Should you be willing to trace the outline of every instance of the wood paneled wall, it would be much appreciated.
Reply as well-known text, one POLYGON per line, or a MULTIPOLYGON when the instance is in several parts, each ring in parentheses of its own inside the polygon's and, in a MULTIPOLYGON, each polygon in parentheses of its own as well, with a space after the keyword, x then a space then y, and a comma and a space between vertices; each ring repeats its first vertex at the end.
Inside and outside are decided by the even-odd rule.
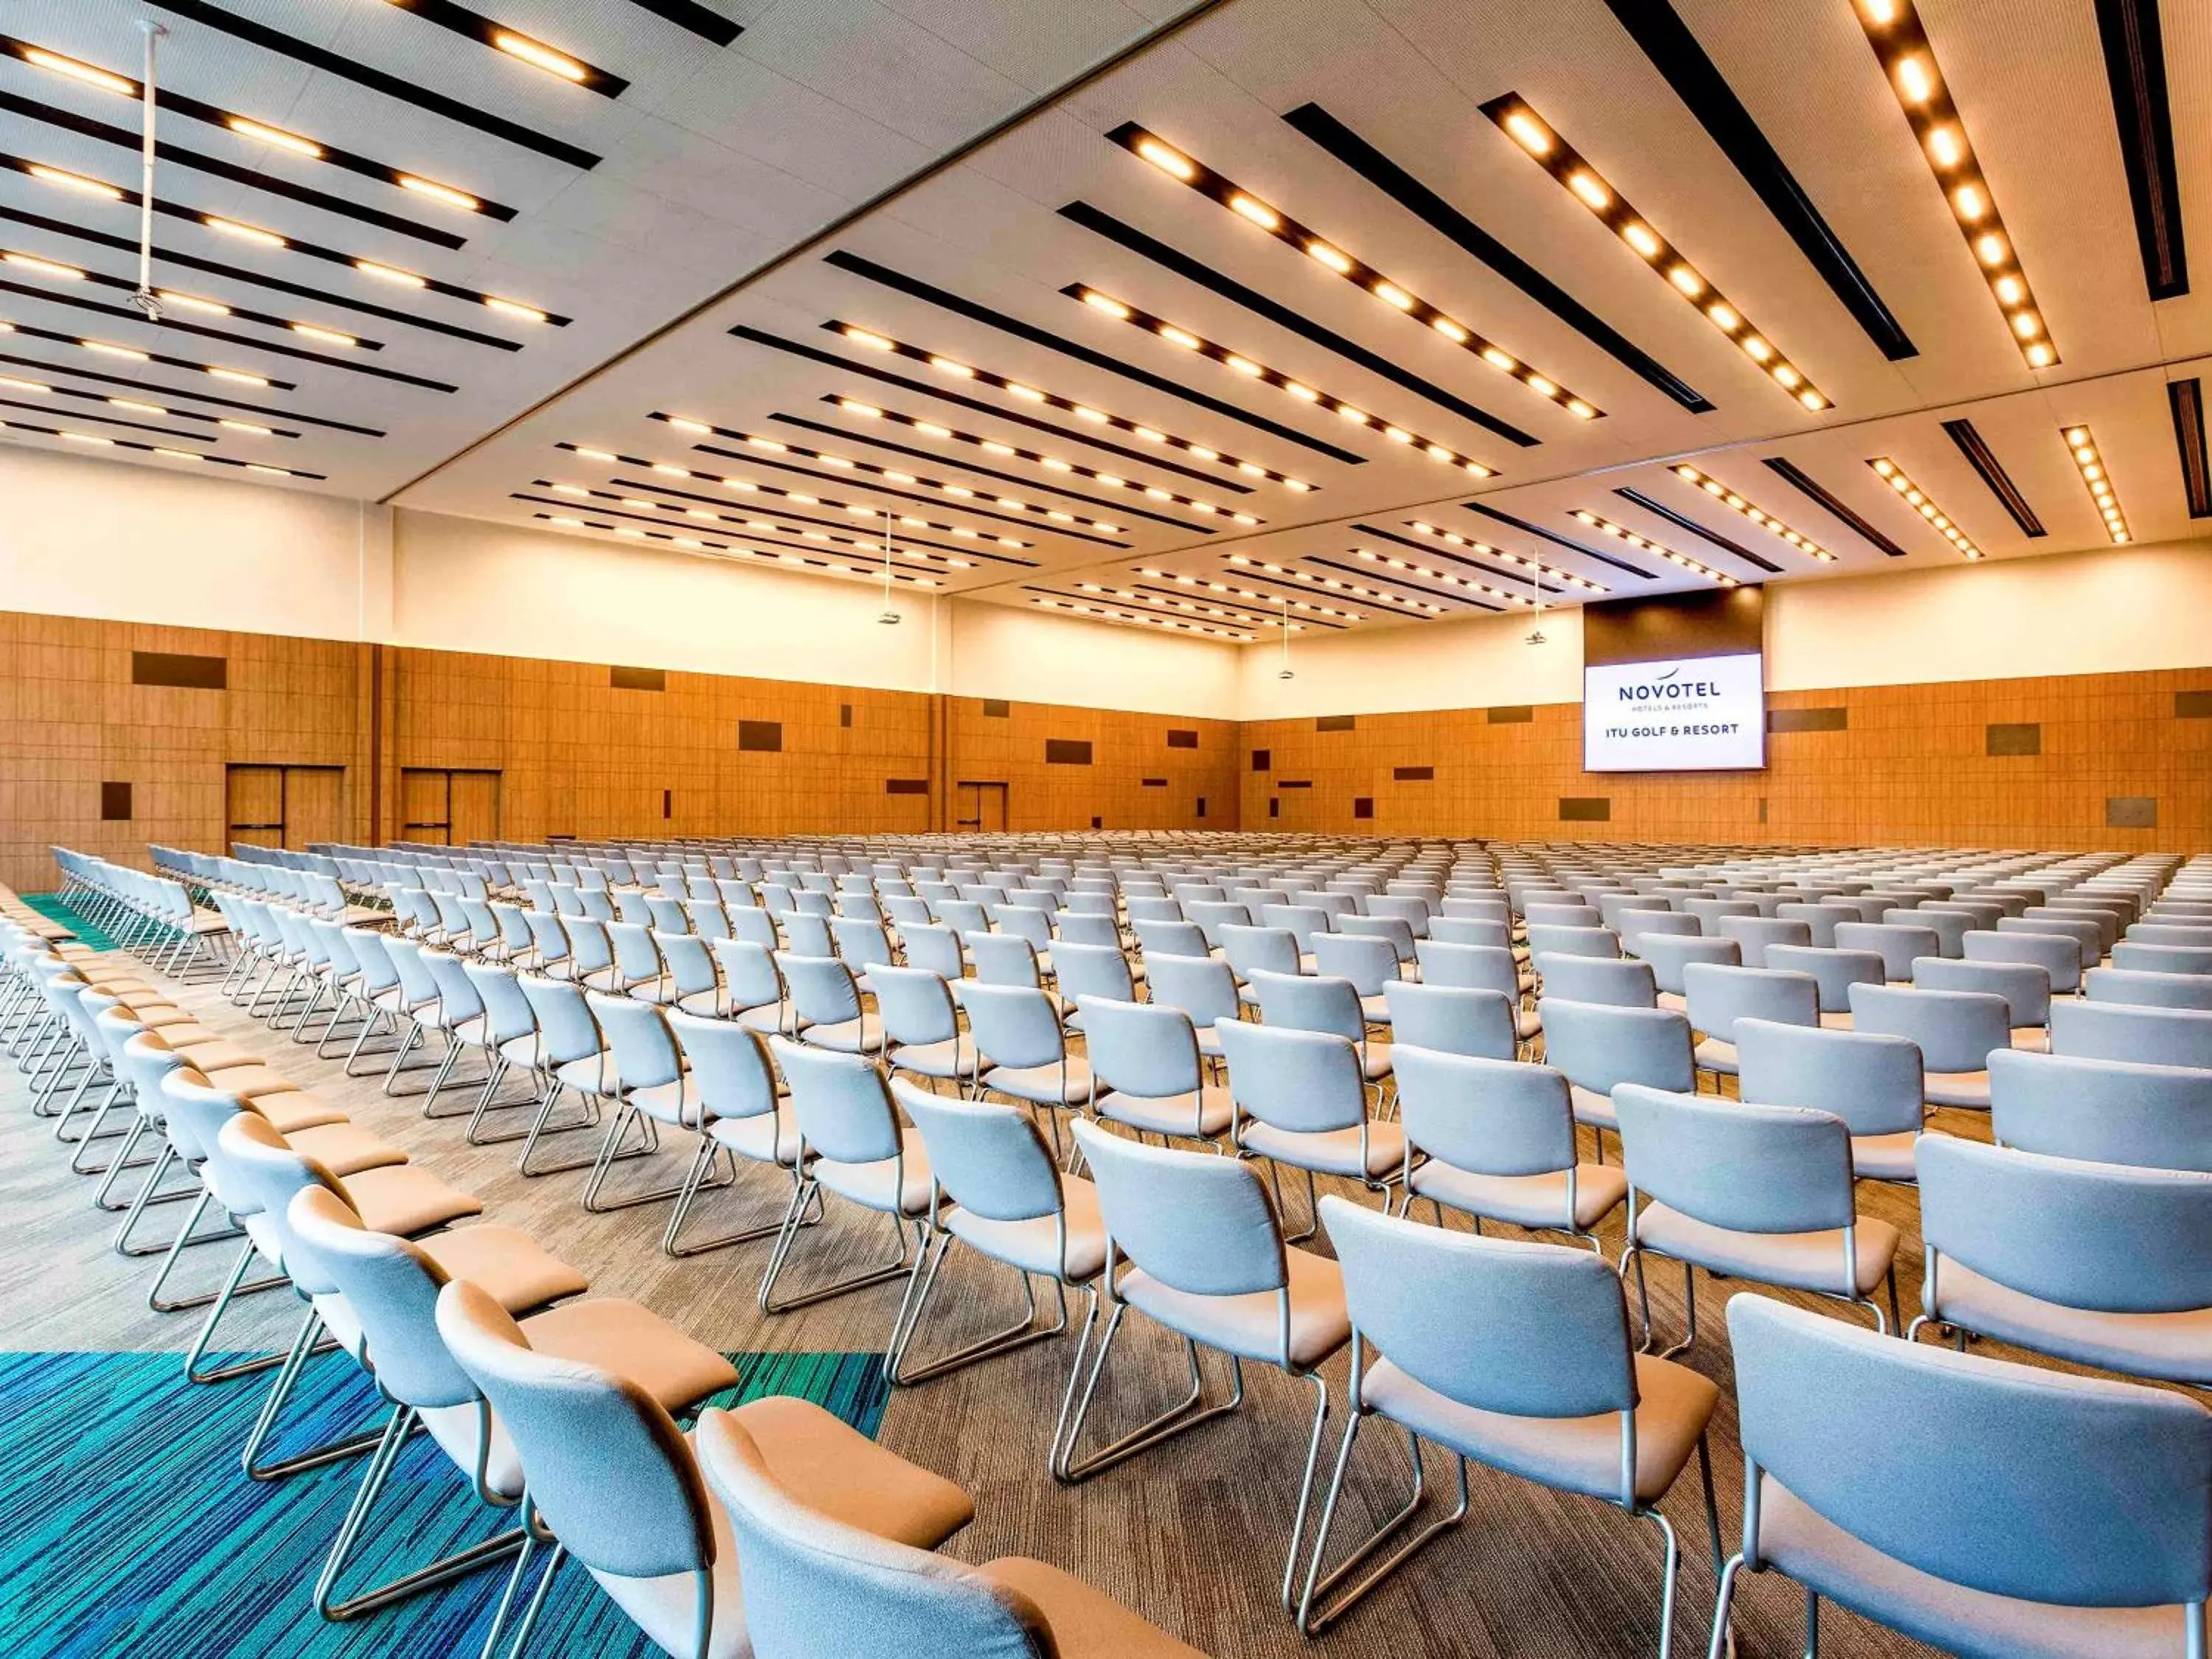
POLYGON ((2212 709, 2204 712, 2212 670, 2041 678, 1770 694, 1766 771, 1729 774, 1595 775, 1582 770, 1579 704, 1358 716, 1350 730, 1322 731, 1313 718, 1243 724, 1241 820, 1247 828, 1345 833, 1469 835, 1498 838, 1970 845, 2197 851, 2212 848, 2212 709), (2023 733, 1991 738, 1991 726, 2034 726, 2033 753, 1991 753, 2031 742, 2023 733), (2155 802, 2152 827, 2107 821, 2143 816, 2143 801, 2155 802), (1561 817, 1600 809, 1561 804, 1603 802, 1604 818, 1561 817), (1269 770, 1250 770, 1252 750, 1267 750, 1269 770), (1354 816, 1359 801, 1371 802, 1372 817, 1354 816), (1428 769, 1427 780, 1397 776, 1428 769))
POLYGON ((0 880, 27 892, 54 884, 49 847, 57 843, 141 863, 149 841, 215 851, 227 843, 226 769, 234 765, 341 766, 343 836, 399 838, 426 769, 498 772, 501 836, 512 838, 913 832, 951 826, 951 785, 958 778, 1006 782, 1012 828, 1235 828, 1237 725, 1228 722, 666 671, 659 690, 617 688, 611 666, 0 612, 0 880), (223 690, 133 685, 133 652, 162 652, 223 659, 223 690), (130 818, 102 819, 103 784, 131 784, 130 818), (1048 763, 1047 742, 1089 743, 1089 764, 1048 763), (1170 729, 1197 733, 1198 748, 1170 747, 1170 729))

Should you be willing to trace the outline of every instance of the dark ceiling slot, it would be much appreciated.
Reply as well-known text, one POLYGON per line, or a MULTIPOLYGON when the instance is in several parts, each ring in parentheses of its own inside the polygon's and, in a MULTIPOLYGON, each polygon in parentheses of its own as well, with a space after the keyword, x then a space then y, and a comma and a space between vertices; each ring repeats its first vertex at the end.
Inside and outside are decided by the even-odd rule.
POLYGON ((631 3, 666 20, 718 45, 726 46, 735 41, 743 32, 740 25, 724 17, 694 0, 629 0, 631 3))
MULTIPOLYGON (((7 423, 10 429, 63 441, 70 435, 58 428, 20 421, 11 421, 7 423)), ((150 454, 161 453, 161 447, 134 439, 118 438, 109 441, 115 449, 150 454)), ((202 453, 199 459, 207 464, 243 469, 253 465, 243 459, 211 453, 202 453)), ((289 477, 304 481, 326 481, 328 475, 297 469, 289 469, 289 477)))
MULTIPOLYGON (((63 368, 31 358, 0 351, 0 362, 140 392, 152 392, 167 398, 195 401, 219 407, 343 431, 372 438, 386 436, 383 431, 198 392, 163 386, 127 378, 73 367, 63 368)), ((279 435, 295 439, 301 434, 276 428, 279 435)))
POLYGON ((1466 509, 1488 518, 1644 580, 1656 580, 1656 574, 1626 562, 1476 501, 1465 501, 1460 504, 1466 509))
POLYGON ((2212 467, 2208 466, 2206 432, 2201 379, 2194 378, 2170 382, 2167 388, 2179 458, 2191 518, 2212 517, 2212 467))
POLYGON ((1785 457, 1765 457, 1763 464, 1875 548, 1892 557, 1907 557, 1906 550, 1785 457))
POLYGON ((1393 617, 1423 621, 1431 620, 1431 613, 1413 609, 1407 601, 1392 598, 1372 599, 1353 596, 1261 572, 1250 567, 1234 567, 1230 573, 1231 580, 1277 588, 1298 596, 1316 595, 1315 602, 1326 602, 1333 598, 1345 607, 1357 606, 1367 610, 1382 609, 1393 617))
POLYGON ((1055 424, 891 372, 871 363, 859 362, 740 324, 728 331, 732 337, 976 412, 1162 471, 1167 471, 1219 489, 1248 489, 1152 454, 1127 447, 1075 428, 1055 424))
MULTIPOLYGON (((964 542, 936 541, 903 534, 897 539, 911 546, 1026 568, 1035 568, 1038 562, 1009 554, 987 550, 964 542)), ((615 486, 635 492, 654 492, 687 501, 714 504, 727 509, 735 505, 729 498, 690 490, 664 482, 616 477, 611 481, 615 486)), ((787 507, 763 508, 793 522, 866 538, 868 527, 858 519, 816 518, 787 507)), ((624 465, 645 467, 651 464, 635 457, 617 457, 624 465)), ((875 552, 880 556, 880 520, 876 525, 875 552)), ((704 453, 726 457, 729 453, 695 445, 704 453)))
POLYGON ((1425 601, 1456 605, 1486 611, 1498 611, 1506 608, 1473 598, 1463 592, 1442 586, 1431 586, 1425 582, 1376 563, 1342 561, 1319 555, 1306 555, 1302 562, 1353 577, 1361 582, 1376 583, 1410 592, 1425 601))
POLYGON ((503 52, 498 44, 502 36, 521 37, 571 62, 582 74, 573 83, 611 99, 618 98, 629 84, 626 80, 588 63, 570 52, 473 11, 450 0, 388 0, 395 7, 500 52, 502 57, 519 56, 503 52))
POLYGON ((2188 294, 2189 277, 2158 0, 2097 0, 2096 12, 2148 298, 2157 301, 2188 294))
POLYGON ((1080 199, 1061 207, 1061 216, 1191 283, 1221 295, 1264 319, 1309 340, 1328 350, 1517 446, 1534 447, 1541 440, 1414 373, 1394 360, 1356 343, 1080 199))
MULTIPOLYGON (((1356 522, 1352 528, 1413 550, 1425 556, 1480 571, 1522 589, 1533 586, 1529 573, 1499 568, 1464 553, 1448 550, 1433 539, 1417 539, 1401 535, 1368 522, 1356 522)), ((1566 589, 1545 582, 1539 577, 1533 580, 1533 585, 1540 593, 1554 595, 1564 593, 1566 589)))
MULTIPOLYGON (((280 292, 513 353, 523 349, 519 343, 433 319, 324 291, 222 263, 166 249, 161 254, 165 264, 221 276, 274 292, 280 292)), ((0 219, 22 223, 58 235, 135 255, 136 242, 0 204, 0 219)))
POLYGON ((825 256, 824 263, 1084 364, 1123 378, 1237 423, 1351 465, 1359 464, 1363 458, 1280 423, 1131 364, 1125 359, 1098 351, 840 248, 825 256))
MULTIPOLYGON (((198 431, 189 431, 157 426, 120 417, 106 411, 103 407, 82 410, 76 418, 96 424, 103 424, 160 437, 179 440, 214 441, 215 434, 198 431)), ((0 398, 0 407, 40 413, 50 412, 50 406, 21 399, 0 398)), ((91 398, 94 403, 104 404, 106 400, 89 394, 79 394, 91 398)))
MULTIPOLYGON (((158 141, 155 151, 160 161, 451 250, 465 246, 467 238, 206 155, 167 141, 158 141)), ((142 134, 0 90, 0 110, 136 153, 141 149, 142 134)), ((169 105, 165 94, 159 99, 165 113, 169 105)))
POLYGON ((1916 348, 1873 285, 1668 0, 1606 0, 1615 17, 1657 70, 1887 359, 1895 362, 1917 356, 1916 348))
MULTIPOLYGON (((52 395, 109 406, 112 394, 64 385, 58 378, 49 382, 52 395)), ((167 410, 168 418, 204 422, 210 426, 216 425, 220 417, 200 410, 172 407, 167 410)), ((300 431, 272 427, 269 434, 295 441, 303 436, 300 431)), ((14 358, 0 353, 0 362, 28 363, 31 360, 14 358)), ((109 418, 94 411, 87 411, 88 418, 109 418)), ((131 386, 129 382, 109 378, 110 384, 131 386)), ((19 404, 13 406, 27 408, 43 407, 36 404, 19 404)), ((55 373, 82 374, 83 371, 67 370, 55 373)), ((194 433, 192 436, 214 436, 210 434, 194 433)))
MULTIPOLYGON (((183 332, 257 348, 263 343, 255 337, 229 333, 221 329, 193 324, 170 313, 162 317, 164 325, 183 332)), ((289 331, 291 320, 243 307, 231 306, 228 313, 230 320, 289 331)), ((86 268, 82 281, 112 291, 137 292, 137 281, 86 268)), ((384 343, 356 336, 355 349, 382 351, 384 343)), ((42 296, 60 297, 46 289, 25 289, 42 296)), ((299 353, 311 357, 315 354, 299 353)))
MULTIPOLYGON (((459 391, 456 386, 368 363, 349 362, 341 356, 313 351, 276 342, 264 341, 165 316, 161 326, 176 334, 186 334, 325 367, 450 394, 459 391)), ((131 306, 108 305, 78 295, 0 279, 0 290, 124 320, 143 324, 145 316, 131 306)), ((179 360, 156 356, 152 360, 176 365, 179 360)), ((284 390, 296 390, 293 383, 270 382, 284 390)))
POLYGON ((2034 539, 2048 533, 2035 513, 1970 420, 1962 417, 1943 422, 1943 428, 2025 535, 2034 539))
POLYGON ((1316 103, 1307 103, 1283 116, 1291 127, 1441 234, 1680 406, 1695 413, 1710 412, 1714 404, 1379 149, 1375 148, 1316 103))
MULTIPOLYGON (((610 491, 603 500, 595 500, 589 510, 602 517, 671 530, 670 540, 677 531, 688 534, 705 527, 692 524, 678 526, 654 515, 623 510, 607 503, 618 499, 610 491)), ((742 526, 726 526, 707 532, 762 548, 818 552, 818 548, 803 549, 796 541, 745 530, 742 526)), ((556 512, 573 513, 578 504, 573 500, 518 491, 510 492, 510 499, 532 505, 555 508, 556 512)), ((899 574, 926 576, 942 581, 946 573, 938 567, 893 561, 893 569, 899 574)), ((867 556, 873 569, 881 571, 881 557, 855 548, 841 556, 823 557, 824 568, 830 568, 831 562, 851 562, 867 556)))
MULTIPOLYGON (((1022 488, 1031 499, 1070 501, 1114 513, 1120 517, 1141 519, 1171 526, 1178 531, 1210 536, 1219 533, 1214 526, 1194 525, 1121 501, 1094 496, 969 461, 957 454, 946 455, 894 441, 878 435, 883 422, 868 422, 850 429, 780 411, 769 416, 774 421, 818 434, 855 442, 914 459, 927 461, 971 476, 992 478, 1022 488)), ((823 394, 823 401, 835 406, 838 401, 836 394, 823 394)), ((1131 480, 1139 491, 1145 487, 1141 481, 1131 480)))
MULTIPOLYGON (((1129 584, 1132 590, 1152 597, 1194 603, 1186 597, 1189 590, 1142 581, 1129 584)), ((1308 629, 1341 631, 1346 627, 1346 623, 1309 613, 1299 617, 1297 625, 1308 629)), ((1242 607, 1249 611, 1259 601, 1239 601, 1233 597, 1215 595, 1204 601, 1222 608, 1242 607)), ((1274 626, 1278 619, 1269 618, 1261 625, 1274 626)))
POLYGON ((159 0, 160 9, 435 114, 582 170, 595 168, 601 158, 592 152, 490 113, 471 102, 432 92, 404 77, 375 70, 347 55, 295 39, 282 31, 232 14, 206 0, 159 0))
MULTIPOLYGON (((35 339, 75 347, 79 342, 79 336, 45 329, 24 323, 13 324, 9 331, 12 337, 21 339, 35 339)), ((204 373, 204 366, 190 360, 170 356, 158 352, 149 352, 148 361, 167 367, 204 373)), ((272 379, 268 383, 271 389, 285 392, 298 391, 297 384, 272 379)), ((56 297, 41 290, 16 289, 42 298, 56 297)), ((14 284, 0 283, 0 288, 16 288, 14 284)), ((131 315, 143 322, 143 316, 132 312, 131 315)), ((109 308, 96 306, 90 308, 105 311, 109 308)))
POLYGON ((1745 562, 1771 574, 1781 574, 1783 568, 1726 536, 1711 529, 1639 490, 1627 487, 1617 487, 1613 493, 1745 562))

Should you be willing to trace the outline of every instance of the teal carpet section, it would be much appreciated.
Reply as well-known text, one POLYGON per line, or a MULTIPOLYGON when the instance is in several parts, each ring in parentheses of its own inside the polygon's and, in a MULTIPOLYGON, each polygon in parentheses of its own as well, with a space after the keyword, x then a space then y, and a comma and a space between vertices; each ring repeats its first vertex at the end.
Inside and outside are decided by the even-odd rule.
POLYGON ((82 942, 98 950, 109 951, 121 948, 111 937, 86 921, 74 907, 52 894, 19 895, 29 907, 48 919, 69 927, 82 942))
MULTIPOLYGON (((264 1485, 246 1479, 238 1455, 264 1394, 265 1374, 208 1387, 186 1383, 176 1353, 0 1353, 0 1653, 16 1659, 126 1654, 181 1659, 283 1655, 284 1659, 453 1659, 477 1653, 507 1562, 343 1626, 325 1623, 311 1606, 312 1586, 357 1486, 360 1459, 264 1485)), ((431 1440, 418 1434, 402 1457, 338 1593, 349 1595, 507 1528, 514 1518, 479 1506, 463 1476, 431 1440)), ((800 1352, 736 1354, 741 1384, 713 1401, 726 1407, 766 1395, 796 1395, 816 1401, 873 1436, 888 1396, 880 1354, 800 1352)), ((657 1654, 579 1566, 565 1566, 532 1644, 533 1653, 628 1659, 657 1654)), ((350 1360, 333 1353, 313 1361, 281 1428, 280 1454, 380 1425, 388 1409, 350 1360)))

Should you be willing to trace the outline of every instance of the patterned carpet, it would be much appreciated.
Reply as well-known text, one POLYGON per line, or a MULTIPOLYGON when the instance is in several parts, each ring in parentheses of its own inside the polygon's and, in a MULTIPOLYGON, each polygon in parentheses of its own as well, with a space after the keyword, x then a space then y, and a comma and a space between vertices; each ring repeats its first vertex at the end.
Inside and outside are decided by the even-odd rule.
POLYGON ((92 925, 71 905, 52 894, 18 895, 31 908, 47 918, 70 928, 79 940, 98 950, 110 951, 120 948, 109 935, 92 925))
MULTIPOLYGON (((311 1588, 360 1478, 357 1460, 262 1486, 242 1474, 238 1454, 263 1396, 265 1376, 203 1388, 185 1382, 177 1354, 48 1352, 0 1354, 0 1651, 13 1659, 129 1654, 176 1659, 267 1654, 293 1659, 446 1659, 478 1650, 506 1563, 345 1626, 325 1624, 310 1605, 311 1588)), ((465 1480, 428 1437, 418 1437, 403 1456, 340 1593, 355 1592, 501 1530, 505 1523, 471 1499, 465 1480)), ((806 1396, 874 1435, 888 1395, 878 1354, 784 1352, 733 1355, 742 1382, 712 1403, 727 1406, 770 1393, 806 1396)), ((532 1645, 534 1651, 626 1658, 655 1652, 580 1567, 565 1568, 532 1645)), ((329 1354, 313 1362, 289 1414, 281 1451, 339 1437, 381 1421, 386 1408, 351 1361, 329 1354)))

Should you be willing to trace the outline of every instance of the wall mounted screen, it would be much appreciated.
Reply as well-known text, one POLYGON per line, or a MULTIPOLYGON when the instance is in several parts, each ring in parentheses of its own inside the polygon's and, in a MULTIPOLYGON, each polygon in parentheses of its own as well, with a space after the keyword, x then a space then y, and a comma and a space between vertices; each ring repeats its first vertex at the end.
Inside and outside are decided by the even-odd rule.
POLYGON ((1662 599, 1595 604, 1584 606, 1584 769, 1592 772, 1663 772, 1758 769, 1764 767, 1763 591, 1754 586, 1662 599))

